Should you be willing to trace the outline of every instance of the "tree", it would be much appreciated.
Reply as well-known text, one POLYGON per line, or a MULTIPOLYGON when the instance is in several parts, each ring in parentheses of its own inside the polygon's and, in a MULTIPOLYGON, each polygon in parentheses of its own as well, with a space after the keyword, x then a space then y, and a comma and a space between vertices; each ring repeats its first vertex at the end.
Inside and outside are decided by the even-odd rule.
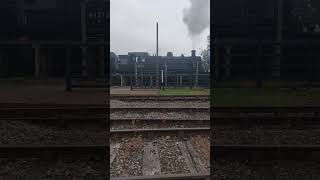
POLYGON ((208 42, 206 49, 205 49, 199 54, 202 56, 203 66, 204 64, 204 69, 207 69, 205 70, 210 71, 210 35, 208 35, 207 38, 207 44, 208 42))

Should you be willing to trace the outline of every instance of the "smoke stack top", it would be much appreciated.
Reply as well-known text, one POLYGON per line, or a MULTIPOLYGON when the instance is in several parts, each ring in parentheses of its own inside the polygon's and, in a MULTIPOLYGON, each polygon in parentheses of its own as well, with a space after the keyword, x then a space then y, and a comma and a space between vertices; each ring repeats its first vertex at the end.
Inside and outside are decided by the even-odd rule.
POLYGON ((191 5, 190 7, 183 10, 183 22, 187 25, 189 33, 192 39, 193 38, 194 38, 202 33, 205 29, 209 27, 210 23, 210 1, 208 0, 190 0, 191 5))
POLYGON ((193 58, 194 57, 196 56, 196 50, 192 50, 191 53, 193 58))

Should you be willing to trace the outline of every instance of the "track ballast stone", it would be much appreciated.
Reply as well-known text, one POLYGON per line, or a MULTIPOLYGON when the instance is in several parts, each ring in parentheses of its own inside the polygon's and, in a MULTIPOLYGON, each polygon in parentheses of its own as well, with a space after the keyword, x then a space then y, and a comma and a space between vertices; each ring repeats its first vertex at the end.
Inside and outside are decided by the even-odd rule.
POLYGON ((128 108, 132 107, 143 108, 174 108, 181 107, 179 108, 188 107, 196 108, 205 107, 209 107, 209 101, 166 101, 156 101, 152 102, 134 101, 127 102, 118 100, 110 100, 110 104, 111 108, 121 107, 122 108, 126 107, 128 108))
POLYGON ((168 136, 164 136, 157 139, 159 150, 160 165, 162 174, 173 174, 190 173, 190 172, 187 167, 187 165, 180 149, 178 145, 178 138, 176 137, 168 136))
POLYGON ((42 144, 46 145, 53 144, 94 144, 98 143, 102 144, 106 144, 106 138, 108 129, 104 128, 99 125, 86 124, 80 125, 73 125, 67 128, 49 125, 45 125, 44 123, 36 123, 25 121, 10 121, 0 120, 0 144, 11 145, 20 145, 42 144))
POLYGON ((216 144, 263 144, 272 145, 272 144, 276 145, 281 144, 286 145, 284 144, 293 145, 304 145, 308 144, 313 145, 320 145, 320 130, 314 129, 310 130, 310 129, 305 130, 285 129, 274 129, 254 128, 242 129, 230 128, 212 127, 213 138, 214 136, 213 142, 216 144))
POLYGON ((120 147, 114 160, 112 164, 111 165, 111 176, 113 177, 124 176, 124 177, 131 176, 142 176, 143 153, 144 142, 142 137, 135 137, 131 138, 123 138, 121 141, 120 147))

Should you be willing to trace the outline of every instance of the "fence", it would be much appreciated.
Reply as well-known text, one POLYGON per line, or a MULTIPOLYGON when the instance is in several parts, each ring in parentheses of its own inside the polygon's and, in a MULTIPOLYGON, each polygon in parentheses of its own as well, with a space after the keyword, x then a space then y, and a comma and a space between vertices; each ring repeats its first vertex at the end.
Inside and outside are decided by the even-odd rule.
POLYGON ((262 40, 250 41, 216 41, 214 44, 214 57, 211 69, 213 73, 213 87, 227 87, 250 86, 256 87, 271 86, 283 87, 298 86, 320 86, 320 81, 319 73, 320 67, 320 63, 318 59, 320 56, 319 49, 320 51, 320 41, 314 40, 295 40, 285 41, 278 43, 271 41, 262 40))
MULTIPOLYGON (((35 79, 48 78, 48 71, 53 68, 53 60, 58 60, 60 69, 57 69, 65 76, 66 82, 66 90, 71 91, 73 87, 103 87, 107 88, 109 80, 109 66, 108 61, 105 63, 104 54, 104 47, 109 45, 109 43, 101 42, 90 42, 84 43, 77 41, 0 41, 0 49, 4 49, 7 51, 0 51, 0 62, 4 60, 5 64, 13 58, 8 57, 8 49, 24 49, 29 52, 27 53, 32 55, 28 57, 32 63, 34 68, 32 69, 35 79), (83 48, 89 50, 90 55, 86 56, 87 62, 84 67, 81 56, 83 56, 82 52, 83 48), (89 70, 88 76, 81 76, 84 68, 90 69, 89 70), (54 52, 60 52, 56 57, 54 52), (54 51, 50 54, 48 50, 54 51), (92 56, 95 54, 99 54, 100 55, 92 56), (99 62, 99 65, 95 64, 99 62)), ((8 69, 0 69, 3 72, 8 72, 8 69)))
MULTIPOLYGON (((162 80, 161 73, 159 73, 159 83, 158 87, 162 86, 167 87, 209 87, 210 79, 210 75, 209 73, 194 75, 196 74, 168 74, 165 76, 163 76, 163 84, 161 85, 162 80)), ((157 77, 156 73, 152 73, 154 74, 144 74, 137 76, 133 74, 113 74, 112 77, 111 82, 112 86, 132 86, 133 88, 137 87, 142 88, 140 87, 147 88, 156 88, 157 86, 157 77)))

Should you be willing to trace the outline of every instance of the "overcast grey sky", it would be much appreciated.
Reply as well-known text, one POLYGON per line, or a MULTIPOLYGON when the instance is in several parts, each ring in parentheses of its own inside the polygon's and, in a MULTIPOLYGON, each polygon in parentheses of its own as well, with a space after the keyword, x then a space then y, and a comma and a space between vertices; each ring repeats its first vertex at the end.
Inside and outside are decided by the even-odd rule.
POLYGON ((110 38, 111 51, 116 53, 117 55, 135 51, 142 52, 148 52, 153 55, 156 51, 156 22, 159 22, 159 55, 165 55, 170 50, 176 57, 182 54, 189 56, 194 45, 198 55, 200 50, 206 48, 206 39, 210 32, 209 27, 205 29, 197 39, 195 45, 189 35, 188 29, 183 20, 183 9, 190 7, 191 4, 189 0, 111 0, 111 10, 110 19, 111 23, 110 27, 111 31, 110 38))

